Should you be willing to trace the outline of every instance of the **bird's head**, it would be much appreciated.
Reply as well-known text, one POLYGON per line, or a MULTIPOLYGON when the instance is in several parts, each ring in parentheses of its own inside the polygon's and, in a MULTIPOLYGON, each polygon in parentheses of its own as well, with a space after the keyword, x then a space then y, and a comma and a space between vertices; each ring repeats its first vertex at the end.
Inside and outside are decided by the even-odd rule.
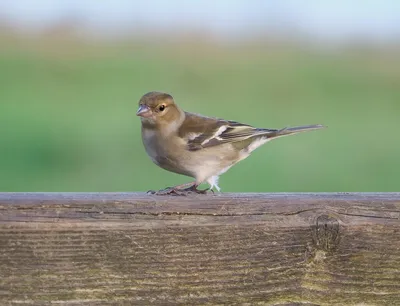
POLYGON ((145 122, 151 124, 164 124, 178 119, 181 114, 180 110, 174 102, 173 97, 167 93, 157 92, 150 92, 141 97, 139 101, 139 107, 136 115, 141 117, 142 122, 145 122))

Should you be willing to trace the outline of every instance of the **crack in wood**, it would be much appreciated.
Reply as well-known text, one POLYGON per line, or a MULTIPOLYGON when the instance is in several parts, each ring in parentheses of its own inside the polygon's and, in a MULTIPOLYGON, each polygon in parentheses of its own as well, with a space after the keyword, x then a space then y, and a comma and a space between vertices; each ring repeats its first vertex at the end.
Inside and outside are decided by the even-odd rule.
MULTIPOLYGON (((371 218, 391 220, 400 220, 400 217, 381 216, 366 214, 356 214, 341 212, 329 209, 324 210, 320 208, 316 208, 314 209, 307 209, 291 212, 268 212, 236 213, 235 212, 229 213, 214 213, 192 212, 172 212, 168 211, 150 212, 149 211, 145 212, 136 211, 132 212, 126 211, 94 211, 74 210, 74 214, 93 215, 132 215, 155 216, 202 216, 219 217, 252 216, 291 216, 298 215, 309 212, 321 212, 332 213, 343 216, 350 216, 364 218, 371 218)), ((61 214, 70 211, 70 209, 64 209, 61 211, 54 212, 54 215, 42 215, 36 212, 35 217, 48 218, 55 218, 53 217, 69 219, 70 218, 80 218, 76 215, 70 216, 61 214)), ((26 210, 29 211, 36 211, 33 207, 26 210)), ((18 211, 24 211, 25 209, 19 208, 18 211)), ((47 211, 52 212, 52 209, 47 211)), ((11 210, 5 210, 9 212, 11 210)))

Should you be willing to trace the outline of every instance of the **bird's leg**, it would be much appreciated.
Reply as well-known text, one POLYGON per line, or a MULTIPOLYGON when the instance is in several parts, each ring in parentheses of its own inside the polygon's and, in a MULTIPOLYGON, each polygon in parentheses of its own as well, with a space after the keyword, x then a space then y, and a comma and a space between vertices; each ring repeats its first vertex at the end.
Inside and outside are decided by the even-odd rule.
POLYGON ((193 182, 186 183, 174 186, 175 187, 169 187, 172 188, 181 190, 185 190, 185 189, 193 187, 196 184, 194 180, 193 182))
POLYGON ((186 192, 187 194, 187 189, 188 189, 195 185, 195 182, 188 182, 190 183, 186 183, 178 185, 172 187, 168 187, 164 189, 157 191, 150 190, 146 193, 150 194, 161 195, 185 195, 186 192))
POLYGON ((191 193, 192 192, 199 194, 206 194, 209 189, 201 190, 197 189, 198 185, 197 184, 193 184, 193 185, 189 187, 182 190, 183 191, 191 193))

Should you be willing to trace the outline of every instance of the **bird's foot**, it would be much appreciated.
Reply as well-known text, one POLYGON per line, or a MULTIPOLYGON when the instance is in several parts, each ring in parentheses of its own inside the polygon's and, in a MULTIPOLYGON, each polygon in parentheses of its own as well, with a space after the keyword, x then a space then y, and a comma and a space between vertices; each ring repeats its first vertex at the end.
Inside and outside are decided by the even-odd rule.
POLYGON ((162 189, 157 191, 151 190, 148 191, 147 194, 158 195, 175 195, 179 196, 186 195, 186 192, 183 191, 177 188, 173 187, 168 187, 164 189, 162 189))
POLYGON ((210 189, 199 190, 196 185, 193 185, 189 187, 182 190, 183 191, 190 193, 203 194, 207 194, 207 191, 210 189))
POLYGON ((179 186, 172 187, 168 187, 164 189, 157 191, 150 190, 146 193, 148 194, 157 195, 166 195, 185 196, 195 193, 196 194, 206 194, 209 189, 201 190, 197 189, 197 185, 192 185, 192 186, 185 188, 178 188, 179 186))

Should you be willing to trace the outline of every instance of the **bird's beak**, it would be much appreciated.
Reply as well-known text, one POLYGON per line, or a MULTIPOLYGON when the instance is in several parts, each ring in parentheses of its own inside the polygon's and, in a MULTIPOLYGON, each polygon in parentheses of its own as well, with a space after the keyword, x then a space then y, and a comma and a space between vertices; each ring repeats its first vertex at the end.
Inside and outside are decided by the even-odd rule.
POLYGON ((146 105, 141 104, 138 109, 136 114, 137 116, 146 117, 150 117, 152 114, 152 112, 150 108, 146 105))

